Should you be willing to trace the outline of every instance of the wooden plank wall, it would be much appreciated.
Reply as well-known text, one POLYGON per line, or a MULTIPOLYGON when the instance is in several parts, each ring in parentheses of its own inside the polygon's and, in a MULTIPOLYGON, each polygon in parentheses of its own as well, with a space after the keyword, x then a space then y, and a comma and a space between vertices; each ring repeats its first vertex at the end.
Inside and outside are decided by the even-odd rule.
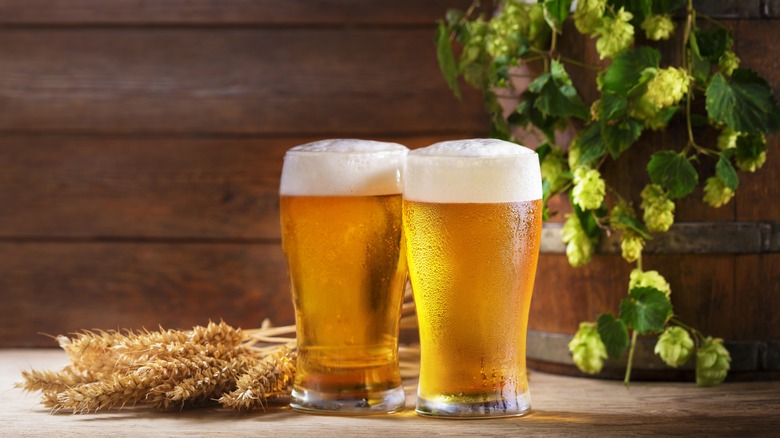
POLYGON ((461 105, 451 96, 438 71, 433 44, 434 22, 449 7, 466 7, 469 1, 424 0, 229 1, 191 0, 0 0, 0 335, 0 346, 50 346, 54 342, 40 333, 59 334, 85 328, 189 327, 212 319, 250 328, 272 315, 277 325, 294 322, 279 234, 277 190, 283 152, 294 145, 321 138, 352 137, 393 140, 415 147, 450 138, 484 136, 487 129, 479 95, 467 93, 461 105))

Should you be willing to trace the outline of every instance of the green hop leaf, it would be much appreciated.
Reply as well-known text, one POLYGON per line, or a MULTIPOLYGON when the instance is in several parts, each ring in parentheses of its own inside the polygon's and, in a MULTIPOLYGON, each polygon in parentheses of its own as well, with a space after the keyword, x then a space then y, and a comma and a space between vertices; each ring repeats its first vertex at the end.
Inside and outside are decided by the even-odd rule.
POLYGON ((709 117, 719 123, 724 123, 735 131, 754 134, 767 133, 771 130, 776 117, 777 105, 774 100, 771 88, 767 82, 752 70, 741 68, 736 68, 733 73, 729 82, 720 72, 713 75, 712 80, 706 91, 706 109, 709 117))
POLYGON ((562 24, 568 16, 573 0, 544 0, 544 16, 550 27, 560 34, 562 30, 562 24))
POLYGON ((600 101, 599 99, 598 120, 602 120, 606 121, 613 120, 624 116, 628 107, 628 98, 625 96, 610 92, 603 92, 600 101))
POLYGON ((611 313, 600 314, 597 320, 597 329, 599 336, 606 348, 609 358, 618 359, 626 350, 629 343, 627 327, 623 321, 614 317, 611 313))
POLYGON ((642 122, 631 118, 627 118, 616 124, 605 123, 607 121, 601 121, 601 132, 603 140, 608 151, 613 158, 616 158, 638 140, 643 130, 644 126, 642 122))
POLYGON ((642 73, 645 69, 658 67, 660 60, 660 54, 657 50, 644 46, 620 54, 613 61, 600 78, 602 91, 625 95, 632 89, 638 85, 643 77, 642 73))
POLYGON ((636 214, 632 206, 622 200, 610 211, 609 222, 611 227, 616 230, 623 232, 629 231, 638 235, 645 239, 650 240, 652 237, 644 225, 636 218, 636 214))
POLYGON ((729 202, 733 197, 735 193, 731 188, 729 188, 719 176, 714 176, 707 179, 705 183, 703 201, 715 208, 721 207, 729 202))
POLYGON ((738 176, 730 160, 731 156, 735 153, 735 149, 729 148, 719 154, 719 159, 716 165, 716 174, 726 187, 733 191, 737 189, 738 185, 738 176))
POLYGON ((647 168, 651 181, 663 187, 671 198, 681 198, 691 193, 698 183, 698 175, 695 169, 687 158, 673 151, 661 151, 653 154, 647 168))
POLYGON ((638 220, 635 217, 623 215, 619 215, 615 217, 615 221, 627 229, 635 233, 645 240, 649 240, 653 238, 649 233, 646 227, 638 220))
POLYGON ((553 142, 555 134, 555 125, 558 120, 558 117, 549 116, 542 113, 536 106, 536 102, 539 97, 537 93, 526 90, 520 95, 520 102, 513 113, 508 117, 507 122, 511 124, 526 127, 530 124, 539 129, 549 141, 553 142))
POLYGON ((540 162, 543 162, 548 155, 548 154, 552 153, 555 149, 560 149, 556 147, 558 146, 554 146, 547 142, 544 142, 538 146, 535 151, 537 155, 540 162))
POLYGON ((579 135, 570 145, 569 156, 569 165, 571 169, 583 166, 588 167, 592 163, 600 159, 606 152, 606 146, 602 140, 600 127, 600 123, 592 123, 583 131, 579 135))
POLYGON ((698 43, 697 35, 694 31, 690 37, 689 43, 691 51, 691 73, 698 84, 707 84, 710 75, 712 64, 707 58, 702 55, 698 43))
POLYGON ((714 386, 720 384, 726 377, 730 368, 731 359, 729 351, 723 345, 723 339, 717 338, 707 337, 697 351, 696 356, 696 384, 703 387, 714 386))
POLYGON ((694 350, 694 343, 688 331, 678 326, 670 326, 661 334, 655 346, 654 351, 669 366, 676 368, 686 363, 691 356, 694 350))
POLYGON ((657 289, 650 287, 631 288, 628 298, 624 298, 621 302, 620 311, 620 318, 626 323, 627 327, 632 328, 640 334, 647 334, 661 330, 672 315, 672 306, 668 297, 662 292, 657 289))
POLYGON ((657 14, 671 14, 675 12, 686 4, 686 0, 653 0, 651 7, 652 13, 657 14))
POLYGON ((724 28, 720 27, 710 31, 703 31, 699 30, 695 31, 695 35, 699 53, 704 58, 713 63, 717 63, 722 55, 731 47, 733 40, 729 31, 724 28))
POLYGON ((539 94, 534 103, 535 108, 547 116, 560 117, 567 117, 571 116, 579 118, 583 120, 587 120, 589 116, 589 112, 588 108, 577 93, 568 74, 563 66, 560 62, 553 60, 551 66, 551 73, 541 75, 534 80, 528 87, 530 91, 539 94))
POLYGON ((437 57, 440 69, 449 87, 457 98, 461 100, 461 95, 457 81, 458 71, 457 65, 453 54, 449 36, 450 36, 450 28, 442 21, 438 22, 436 39, 437 53, 437 57))
POLYGON ((660 291, 669 298, 671 293, 671 289, 669 284, 663 276, 656 270, 643 271, 637 268, 630 273, 629 290, 640 288, 652 288, 660 291))
POLYGON ((601 371, 604 363, 604 359, 608 358, 606 347, 600 337, 595 323, 583 322, 568 345, 569 350, 572 354, 572 358, 576 366, 582 371, 589 374, 595 374, 601 371))

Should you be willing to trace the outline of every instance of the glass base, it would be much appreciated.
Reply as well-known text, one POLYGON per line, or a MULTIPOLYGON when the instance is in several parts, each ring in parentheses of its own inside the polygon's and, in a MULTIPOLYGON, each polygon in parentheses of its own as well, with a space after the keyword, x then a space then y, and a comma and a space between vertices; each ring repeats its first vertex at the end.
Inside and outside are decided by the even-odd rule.
POLYGON ((297 388, 293 388, 291 406, 294 410, 307 413, 330 415, 368 415, 399 412, 405 408, 406 396, 402 386, 396 388, 384 391, 358 395, 354 393, 325 393, 297 388))
POLYGON ((449 397, 442 397, 438 399, 427 399, 423 398, 418 395, 416 407, 417 414, 422 416, 457 419, 480 418, 494 418, 522 416, 530 412, 531 406, 530 393, 526 392, 521 394, 514 400, 503 399, 491 401, 469 402, 461 402, 450 399, 451 400, 445 400, 449 397))

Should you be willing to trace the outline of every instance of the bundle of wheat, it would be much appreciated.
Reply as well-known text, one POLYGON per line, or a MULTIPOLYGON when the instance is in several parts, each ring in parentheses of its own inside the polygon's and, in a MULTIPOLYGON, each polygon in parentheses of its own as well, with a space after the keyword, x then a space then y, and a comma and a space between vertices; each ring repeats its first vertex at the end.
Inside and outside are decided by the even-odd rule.
MULTIPOLYGON (((163 410, 196 407, 218 403, 224 407, 238 411, 263 409, 271 401, 287 401, 295 375, 295 326, 272 327, 269 320, 265 320, 260 328, 248 330, 233 327, 223 322, 197 326, 190 330, 125 331, 82 331, 69 337, 60 335, 55 338, 68 355, 70 363, 58 372, 31 370, 22 372, 23 381, 16 386, 28 391, 41 391, 43 405, 55 412, 91 413, 104 409, 120 409, 128 406, 145 405, 163 410)), ((419 373, 419 346, 401 346, 399 350, 402 378, 416 378, 419 373)), ((416 316, 411 291, 407 291, 401 322, 402 329, 416 329, 416 316)))

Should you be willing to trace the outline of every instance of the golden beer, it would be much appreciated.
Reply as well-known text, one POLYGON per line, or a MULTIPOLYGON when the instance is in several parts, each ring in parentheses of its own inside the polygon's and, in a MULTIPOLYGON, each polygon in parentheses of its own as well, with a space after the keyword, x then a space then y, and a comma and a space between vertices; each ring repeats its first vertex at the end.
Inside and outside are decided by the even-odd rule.
POLYGON ((407 166, 403 210, 409 268, 419 320, 421 344, 421 365, 417 405, 418 414, 434 416, 500 416, 521 415, 530 409, 525 359, 526 330, 541 236, 541 180, 537 155, 524 148, 495 140, 446 142, 410 154, 407 166))
POLYGON ((335 142, 321 142, 293 149, 286 155, 280 198, 283 249, 287 259, 296 314, 298 354, 292 406, 297 410, 348 414, 391 412, 401 409, 405 401, 398 363, 398 327, 406 273, 399 179, 406 151, 401 145, 343 140, 335 142), (343 167, 356 166, 350 171, 343 167), (296 189, 296 185, 310 186, 296 189), (383 177, 389 181, 379 183, 383 177))

